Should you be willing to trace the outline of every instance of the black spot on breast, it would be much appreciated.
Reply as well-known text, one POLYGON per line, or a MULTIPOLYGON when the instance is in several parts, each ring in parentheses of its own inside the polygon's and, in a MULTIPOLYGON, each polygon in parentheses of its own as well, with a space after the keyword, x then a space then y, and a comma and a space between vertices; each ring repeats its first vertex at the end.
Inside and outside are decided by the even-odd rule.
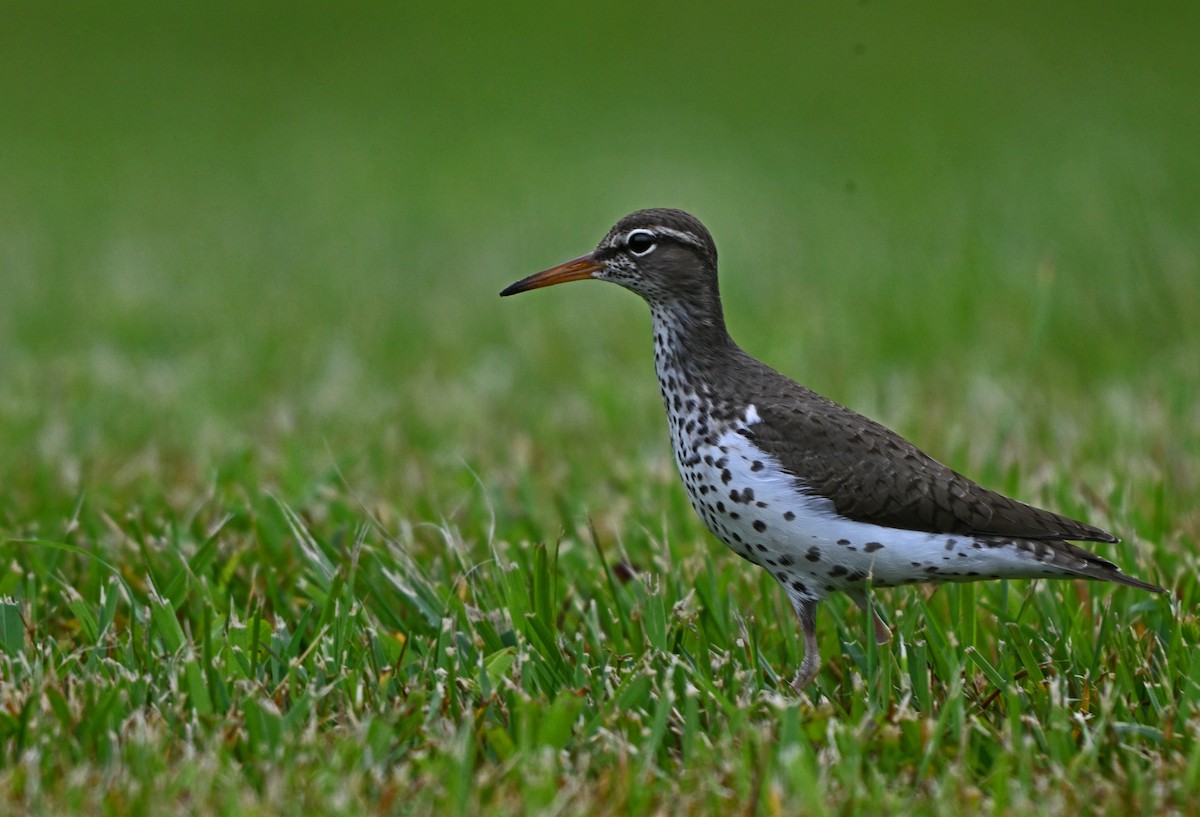
POLYGON ((756 531, 761 532, 765 531, 767 527, 765 523, 761 520, 756 520, 753 522, 753 526, 756 531))
MULTIPOLYGON (((748 504, 752 502, 754 498, 754 493, 752 488, 745 488, 739 492, 737 489, 732 490, 729 495, 730 499, 738 503, 744 503, 748 504)), ((761 508, 766 506, 762 503, 758 503, 761 508)))
POLYGON ((845 566, 841 565, 834 565, 830 571, 830 576, 835 577, 843 576, 847 574, 848 570, 845 566))
POLYGON ((780 557, 779 562, 783 567, 791 566, 793 563, 793 558, 789 555, 785 554, 780 557))
POLYGON ((846 539, 839 539, 836 544, 843 546, 847 546, 851 544, 850 540, 846 539))
POLYGON ((728 469, 722 470, 721 478, 723 483, 727 484, 731 481, 732 477, 731 471, 728 469))
POLYGON ((924 572, 928 574, 933 574, 939 572, 939 568, 934 565, 929 565, 924 568, 924 572))
POLYGON ((805 556, 806 559, 811 562, 819 562, 821 557, 820 553, 820 549, 814 546, 808 549, 805 556))
POLYGON ((795 515, 792 511, 787 511, 783 514, 783 518, 787 521, 791 521, 795 519, 795 515))
POLYGON ((751 471, 756 472, 761 471, 764 467, 762 461, 754 460, 751 465, 751 471))
POLYGON ((761 552, 765 552, 767 551, 767 547, 760 543, 755 546, 757 550, 761 552))
POLYGON ((809 595, 806 586, 802 582, 798 580, 794 580, 792 583, 792 588, 799 593, 803 595, 809 595))
POLYGON ((884 547, 880 542, 875 541, 871 541, 864 545, 864 552, 871 553, 884 547))

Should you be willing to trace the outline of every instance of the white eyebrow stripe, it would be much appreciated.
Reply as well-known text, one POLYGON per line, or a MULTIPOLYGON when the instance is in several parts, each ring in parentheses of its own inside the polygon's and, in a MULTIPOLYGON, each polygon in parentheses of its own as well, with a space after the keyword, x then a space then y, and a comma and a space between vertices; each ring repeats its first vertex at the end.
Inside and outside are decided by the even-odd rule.
POLYGON ((703 245, 693 234, 663 226, 647 226, 645 227, 638 227, 615 235, 603 245, 604 249, 624 246, 628 236, 633 232, 640 230, 648 231, 658 236, 670 238, 677 241, 703 250, 703 245))
POLYGON ((702 248, 701 243, 690 233, 680 231, 665 227, 651 228, 654 233, 669 237, 675 240, 695 247, 702 248))

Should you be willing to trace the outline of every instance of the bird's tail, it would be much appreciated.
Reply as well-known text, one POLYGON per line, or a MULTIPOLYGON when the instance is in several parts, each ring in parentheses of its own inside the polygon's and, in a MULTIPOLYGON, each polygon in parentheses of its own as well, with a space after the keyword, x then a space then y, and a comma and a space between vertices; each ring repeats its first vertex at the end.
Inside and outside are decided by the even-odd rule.
POLYGON ((1112 582, 1156 593, 1164 593, 1169 592, 1164 588, 1123 573, 1117 565, 1089 551, 1066 542, 1060 542, 1056 550, 1065 557, 1053 560, 1060 566, 1079 576, 1092 579, 1112 582))

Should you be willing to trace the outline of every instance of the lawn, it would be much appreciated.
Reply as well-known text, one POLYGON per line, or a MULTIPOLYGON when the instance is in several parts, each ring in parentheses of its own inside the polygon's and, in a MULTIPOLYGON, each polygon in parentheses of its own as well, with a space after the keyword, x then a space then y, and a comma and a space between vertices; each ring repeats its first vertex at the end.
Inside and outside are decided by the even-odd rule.
POLYGON ((1200 799, 1200 405, 1200 82, 1197 8, 1181 2, 1139 9, 822 2, 802 6, 590 5, 122 3, 8 3, 0 31, 0 814, 828 814, 1195 813, 1200 799), (1083 582, 1002 582, 876 592, 895 638, 876 648, 868 620, 844 597, 823 605, 818 623, 825 667, 802 697, 786 688, 802 654, 798 625, 775 581, 726 550, 691 512, 670 458, 644 305, 621 289, 588 281, 501 301, 505 284, 591 249, 618 216, 651 205, 694 211, 717 237, 729 328, 747 350, 804 383, 885 423, 986 485, 1114 531, 1123 543, 1096 549, 1128 572, 1170 588, 1168 597, 1083 582))

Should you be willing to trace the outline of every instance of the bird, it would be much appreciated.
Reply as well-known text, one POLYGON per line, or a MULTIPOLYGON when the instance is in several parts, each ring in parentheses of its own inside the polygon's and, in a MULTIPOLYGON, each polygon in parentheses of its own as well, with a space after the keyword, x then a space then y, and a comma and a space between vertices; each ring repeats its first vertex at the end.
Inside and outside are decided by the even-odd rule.
POLYGON ((991 491, 931 457, 896 432, 797 383, 740 349, 726 328, 718 282, 717 248, 711 234, 695 216, 675 208, 642 209, 617 221, 592 252, 516 281, 499 294, 508 296, 564 282, 591 279, 615 283, 643 297, 652 315, 654 361, 676 464, 692 506, 710 531, 739 556, 767 570, 784 589, 799 619, 804 653, 791 687, 798 695, 816 676, 821 665, 816 628, 818 605, 833 593, 844 592, 872 619, 878 643, 888 642, 891 632, 869 600, 867 590, 913 584, 1052 577, 1094 579, 1163 594, 1164 588, 1123 573, 1117 565, 1071 542, 1116 543, 1118 539, 1108 531, 991 491))

